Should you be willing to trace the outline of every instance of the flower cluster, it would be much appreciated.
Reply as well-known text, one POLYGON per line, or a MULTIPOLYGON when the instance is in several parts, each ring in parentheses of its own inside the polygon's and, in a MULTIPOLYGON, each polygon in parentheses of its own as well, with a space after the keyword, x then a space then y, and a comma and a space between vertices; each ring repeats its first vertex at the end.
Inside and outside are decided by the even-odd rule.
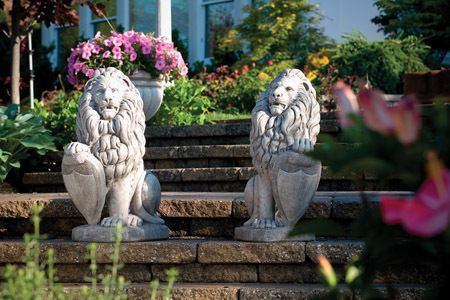
MULTIPOLYGON (((438 235, 447 229, 450 224, 450 172, 438 157, 437 153, 431 147, 426 154, 427 163, 426 168, 428 176, 417 191, 412 199, 389 195, 382 196, 380 200, 381 214, 384 222, 389 225, 401 224, 406 232, 419 237, 428 238, 438 235)), ((354 126, 352 115, 361 114, 365 126, 385 136, 395 136, 401 144, 409 148, 418 141, 421 129, 421 118, 418 103, 411 97, 405 97, 395 107, 388 107, 380 91, 363 88, 357 96, 353 93, 349 87, 342 82, 338 82, 335 86, 336 99, 339 109, 337 113, 343 128, 354 126)))
POLYGON ((137 73, 139 71, 146 71, 154 78, 180 78, 186 76, 188 69, 180 53, 174 47, 172 42, 168 42, 163 37, 156 38, 149 34, 131 31, 120 33, 112 31, 109 37, 102 36, 100 32, 97 33, 92 41, 81 42, 73 49, 68 59, 68 80, 73 85, 84 82, 88 79, 92 77, 96 68, 107 67, 114 67, 129 75, 137 73))

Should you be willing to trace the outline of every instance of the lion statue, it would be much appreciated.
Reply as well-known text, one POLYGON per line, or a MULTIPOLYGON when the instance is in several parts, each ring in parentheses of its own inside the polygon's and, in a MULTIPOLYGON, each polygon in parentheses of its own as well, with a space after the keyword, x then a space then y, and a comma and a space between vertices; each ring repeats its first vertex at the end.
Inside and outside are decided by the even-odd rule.
POLYGON ((101 220, 100 226, 111 227, 119 223, 128 226, 140 226, 144 221, 155 224, 164 224, 163 220, 155 215, 160 203, 161 191, 159 181, 151 172, 144 170, 143 159, 145 151, 145 119, 143 111, 143 102, 138 91, 127 76, 115 68, 98 69, 92 78, 86 83, 83 94, 79 101, 79 107, 76 124, 77 141, 66 145, 62 166, 63 179, 66 187, 75 204, 89 224, 96 224, 100 222, 102 211, 106 201, 108 209, 109 216, 101 220))
POLYGON ((287 69, 279 74, 270 84, 267 91, 261 94, 252 112, 252 129, 250 135, 251 148, 250 152, 257 175, 251 178, 248 182, 245 189, 245 202, 251 216, 244 226, 256 228, 272 228, 290 226, 294 225, 304 213, 318 186, 321 170, 321 163, 307 157, 303 153, 313 149, 320 129, 320 107, 316 99, 316 93, 310 82, 300 70, 294 69, 287 69))

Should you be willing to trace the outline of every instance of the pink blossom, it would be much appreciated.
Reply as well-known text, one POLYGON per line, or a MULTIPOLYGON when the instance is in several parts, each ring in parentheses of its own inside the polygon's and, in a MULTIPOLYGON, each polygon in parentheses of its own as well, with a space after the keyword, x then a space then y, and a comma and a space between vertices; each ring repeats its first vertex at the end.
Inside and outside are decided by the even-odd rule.
POLYGON ((83 50, 82 54, 82 58, 86 60, 88 60, 91 56, 91 51, 89 50, 83 50))
POLYGON ((78 61, 73 65, 74 70, 77 72, 79 72, 82 68, 83 64, 78 61))
POLYGON ((130 53, 130 60, 131 62, 135 61, 137 57, 137 53, 133 51, 130 53))
POLYGON ((102 56, 102 58, 106 58, 110 57, 111 53, 111 52, 107 50, 107 51, 104 52, 102 56))
POLYGON ((180 74, 182 77, 186 76, 188 72, 188 68, 184 65, 181 69, 180 74))
POLYGON ((142 52, 144 55, 148 55, 151 51, 151 47, 149 46, 142 46, 142 52))
POLYGON ((385 100, 380 91, 375 90, 371 90, 363 88, 360 92, 358 96, 359 104, 362 110, 362 116, 365 123, 368 127, 374 130, 384 134, 391 134, 394 129, 394 122, 392 118, 388 107, 385 100))
POLYGON ((93 46, 92 53, 97 54, 100 52, 101 48, 99 45, 96 44, 93 46))
POLYGON ((161 71, 165 66, 164 60, 157 60, 156 65, 155 63, 155 68, 161 71))
POLYGON ((94 40, 97 40, 101 38, 101 32, 99 31, 98 30, 94 37, 94 40))
POLYGON ((94 70, 92 69, 87 69, 84 73, 88 78, 92 78, 94 74, 94 70))
POLYGON ((272 60, 268 60, 267 64, 268 62, 268 65, 273 65, 273 61, 272 60))
POLYGON ((420 109, 419 105, 413 97, 409 96, 402 99, 398 105, 391 110, 391 114, 394 122, 394 127, 396 135, 402 144, 410 144, 416 141, 419 135, 420 131, 421 124, 420 109))
POLYGON ((356 95, 352 91, 349 86, 342 82, 343 81, 339 81, 334 85, 333 89, 336 96, 336 100, 338 108, 337 113, 340 123, 343 128, 348 127, 352 125, 352 121, 348 116, 353 113, 358 113, 359 108, 356 95))
POLYGON ((114 45, 115 46, 119 47, 120 46, 123 44, 123 39, 119 36, 114 36, 116 37, 111 37, 111 40, 114 45))
POLYGON ((104 45, 107 47, 111 47, 112 45, 112 43, 110 39, 105 39, 104 41, 104 45))
POLYGON ((402 224, 404 229, 409 233, 418 236, 426 238, 432 237, 444 231, 450 225, 450 171, 441 165, 438 169, 437 175, 431 175, 422 185, 417 192, 414 199, 406 199, 399 197, 385 196, 381 198, 380 203, 381 212, 383 219, 386 224, 402 224))

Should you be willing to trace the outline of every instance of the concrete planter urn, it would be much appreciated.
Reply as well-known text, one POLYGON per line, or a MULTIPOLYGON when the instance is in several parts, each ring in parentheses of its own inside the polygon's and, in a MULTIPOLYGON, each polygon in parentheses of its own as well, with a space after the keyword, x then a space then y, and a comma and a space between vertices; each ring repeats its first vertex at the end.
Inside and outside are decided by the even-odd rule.
POLYGON ((143 101, 143 108, 146 120, 151 119, 156 113, 160 107, 162 103, 164 90, 164 81, 161 79, 156 79, 152 78, 150 74, 144 71, 140 71, 136 74, 129 76, 132 82, 139 92, 143 101))

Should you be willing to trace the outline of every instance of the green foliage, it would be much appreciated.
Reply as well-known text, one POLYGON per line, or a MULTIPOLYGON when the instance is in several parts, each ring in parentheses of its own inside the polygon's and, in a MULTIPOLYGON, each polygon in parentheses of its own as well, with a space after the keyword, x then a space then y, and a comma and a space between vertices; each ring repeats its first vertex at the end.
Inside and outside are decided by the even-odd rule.
POLYGON ((380 41, 370 42, 361 34, 353 34, 344 37, 345 41, 331 50, 333 54, 331 61, 337 64, 340 72, 339 75, 342 79, 348 76, 357 76, 363 78, 367 76, 373 86, 377 87, 387 93, 401 93, 403 89, 402 86, 402 74, 409 72, 428 70, 422 60, 427 56, 429 49, 421 40, 413 36, 409 36, 404 38, 396 38, 380 41))
MULTIPOLYGON (((440 158, 446 165, 450 165, 450 142, 448 138, 450 134, 450 106, 439 103, 434 105, 422 108, 423 126, 418 140, 412 144, 403 145, 394 136, 387 136, 367 128, 359 116, 352 116, 353 126, 344 128, 341 137, 337 140, 325 136, 322 140, 323 144, 315 149, 310 155, 329 167, 330 171, 339 174, 351 172, 369 171, 379 179, 399 178, 409 186, 411 190, 416 190, 426 177, 425 167, 425 154, 431 149, 437 152, 440 158), (341 142, 352 143, 351 147, 342 145, 341 142)), ((425 299, 444 299, 449 290, 446 284, 450 279, 450 264, 448 258, 450 254, 450 228, 433 238, 421 238, 408 234, 398 225, 387 225, 383 222, 379 208, 370 203, 365 193, 361 191, 361 205, 363 209, 352 225, 351 237, 355 239, 364 239, 365 243, 363 252, 351 262, 347 269, 346 282, 350 289, 359 293, 362 299, 393 299, 396 292, 392 289, 388 289, 386 294, 381 294, 379 290, 374 289, 373 284, 378 272, 393 264, 415 265, 419 262, 427 267, 432 274, 439 274, 440 278, 433 285, 425 295, 425 299)), ((296 233, 317 233, 323 235, 335 228, 330 224, 317 222, 303 229, 300 224, 295 227, 296 233)), ((329 294, 321 299, 335 299, 343 295, 337 289, 331 289, 329 294)))
POLYGON ((0 182, 4 181, 9 172, 13 168, 20 168, 20 161, 29 157, 32 150, 38 154, 43 155, 48 151, 57 151, 53 142, 53 138, 44 127, 40 118, 32 113, 26 112, 17 114, 18 110, 18 105, 11 105, 7 108, 2 106, 0 108, 0 182))
POLYGON ((74 91, 67 93, 63 90, 59 90, 50 92, 50 98, 46 104, 42 105, 36 101, 34 111, 38 115, 43 119, 43 124, 51 133, 55 140, 56 147, 61 150, 68 143, 75 140, 75 129, 78 106, 78 100, 81 96, 81 92, 77 91, 74 91))
POLYGON ((43 208, 38 206, 32 206, 32 220, 34 227, 34 232, 32 235, 26 233, 24 237, 25 251, 23 259, 24 266, 20 267, 16 265, 7 265, 3 276, 4 280, 0 287, 0 299, 19 299, 23 300, 34 299, 63 299, 64 295, 61 286, 54 283, 54 253, 53 249, 47 249, 47 263, 41 263, 39 257, 40 253, 39 246, 41 237, 39 233, 39 227, 40 219, 39 214, 43 208))
POLYGON ((161 107, 156 115, 150 122, 151 125, 181 125, 204 124, 206 118, 206 114, 211 110, 212 106, 211 100, 202 94, 205 88, 195 80, 183 79, 178 80, 174 80, 173 85, 165 88, 164 95, 164 100, 161 107))
POLYGON ((395 36, 399 33, 403 33, 409 35, 413 35, 424 38, 424 42, 432 48, 440 51, 445 55, 446 51, 450 50, 450 2, 447 0, 423 0, 419 1, 403 0, 377 0, 374 4, 379 10, 380 15, 372 19, 372 22, 378 25, 383 32, 389 36, 395 36))
POLYGON ((219 48, 222 52, 231 51, 238 52, 243 49, 249 49, 242 54, 239 66, 253 62, 265 62, 271 59, 275 61, 294 60, 301 64, 305 61, 309 52, 314 52, 328 44, 329 40, 324 36, 323 31, 318 25, 322 18, 318 11, 317 6, 305 0, 292 1, 288 0, 276 0, 266 1, 258 0, 251 6, 246 7, 247 17, 236 28, 231 30, 222 39, 219 43, 219 48))
MULTIPOLYGON (((120 246, 122 234, 122 227, 119 225, 115 227, 115 239, 111 258, 112 264, 109 268, 109 272, 104 275, 97 275, 98 267, 96 257, 96 243, 91 243, 87 245, 88 252, 86 259, 90 261, 90 266, 91 276, 84 278, 91 283, 89 286, 84 285, 80 287, 80 293, 75 295, 73 291, 64 292, 60 284, 54 283, 57 279, 55 275, 54 260, 55 254, 54 249, 50 248, 47 251, 47 262, 40 262, 40 240, 44 237, 40 235, 40 214, 43 208, 34 204, 32 208, 32 221, 34 228, 34 234, 24 234, 25 251, 23 258, 23 266, 7 264, 4 273, 0 275, 3 280, 0 284, 0 300, 62 299, 101 300, 114 300, 127 299, 126 287, 127 283, 124 277, 118 275, 118 271, 124 266, 120 263, 120 246), (101 279, 101 289, 99 289, 98 280, 101 279)), ((163 300, 170 300, 174 283, 178 274, 177 269, 171 268, 166 271, 167 279, 167 284, 159 291, 159 283, 157 280, 150 282, 149 298, 154 300, 160 291, 163 300)))

